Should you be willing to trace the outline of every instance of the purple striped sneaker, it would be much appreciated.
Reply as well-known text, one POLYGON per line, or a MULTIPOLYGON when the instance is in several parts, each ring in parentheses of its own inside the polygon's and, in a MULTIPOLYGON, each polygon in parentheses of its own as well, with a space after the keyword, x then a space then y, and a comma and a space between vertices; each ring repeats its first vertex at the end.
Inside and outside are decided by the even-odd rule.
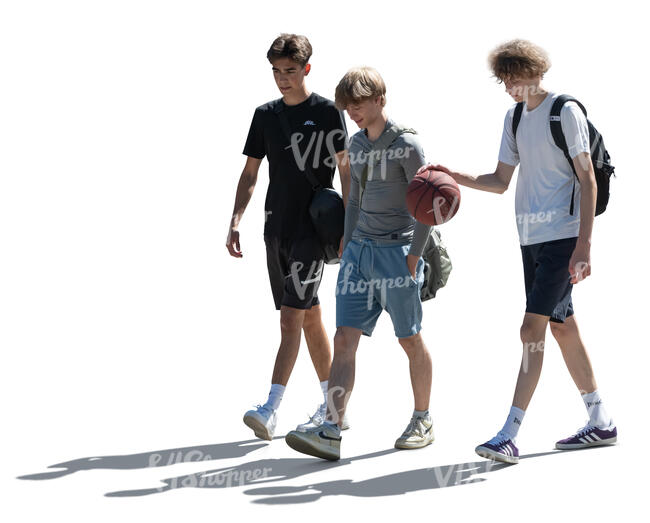
POLYGON ((475 452, 480 456, 489 459, 507 463, 515 464, 519 462, 519 453, 514 441, 505 434, 500 431, 496 436, 487 442, 476 447, 475 452))
POLYGON ((615 444, 617 440, 617 429, 613 424, 607 429, 601 429, 587 424, 574 435, 556 442, 556 448, 562 450, 586 448, 587 447, 608 445, 615 444))

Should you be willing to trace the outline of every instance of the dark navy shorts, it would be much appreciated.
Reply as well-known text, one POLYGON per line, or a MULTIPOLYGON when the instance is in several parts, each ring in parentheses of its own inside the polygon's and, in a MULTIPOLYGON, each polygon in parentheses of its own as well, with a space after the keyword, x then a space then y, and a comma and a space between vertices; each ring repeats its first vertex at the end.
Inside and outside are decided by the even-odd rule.
POLYGON ((550 321, 561 323, 574 312, 571 296, 573 286, 570 282, 569 262, 577 242, 577 237, 562 239, 528 245, 521 247, 524 270, 526 297, 526 312, 534 313, 550 317, 550 321))
POLYGON ((296 240, 280 239, 276 237, 265 236, 267 266, 273 297, 276 309, 280 310, 282 305, 305 310, 319 304, 317 293, 321 281, 324 263, 324 253, 317 238, 311 237, 296 240))

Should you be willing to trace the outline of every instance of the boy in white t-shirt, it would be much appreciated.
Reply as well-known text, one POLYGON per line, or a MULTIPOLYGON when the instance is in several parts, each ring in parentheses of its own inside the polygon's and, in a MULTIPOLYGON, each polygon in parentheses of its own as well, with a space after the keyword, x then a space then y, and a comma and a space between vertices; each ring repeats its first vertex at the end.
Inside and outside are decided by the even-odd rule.
POLYGON ((515 137, 513 133, 513 117, 516 105, 509 109, 505 118, 498 164, 494 173, 476 176, 454 172, 440 165, 434 167, 450 174, 458 183, 473 188, 501 194, 507 189, 515 168, 520 163, 516 192, 516 215, 524 269, 527 303, 520 333, 524 351, 511 409, 504 426, 495 437, 476 448, 476 452, 484 457, 509 463, 518 463, 519 455, 515 440, 525 412, 538 382, 542 366, 545 336, 547 324, 560 347, 569 372, 581 393, 589 414, 589 422, 575 434, 556 443, 557 449, 571 449, 616 443, 617 431, 600 398, 592 368, 575 319, 571 297, 572 285, 589 276, 591 271, 590 253, 591 235, 595 212, 597 189, 590 153, 589 133, 586 118, 575 102, 566 102, 560 113, 561 125, 575 170, 575 174, 560 148, 555 145, 550 130, 550 108, 558 95, 543 89, 541 81, 551 64, 544 50, 525 40, 513 40, 500 45, 490 54, 489 61, 493 74, 517 103, 524 103, 515 137), (575 185, 573 214, 569 211, 575 185), (580 183, 573 183, 576 174, 580 183))

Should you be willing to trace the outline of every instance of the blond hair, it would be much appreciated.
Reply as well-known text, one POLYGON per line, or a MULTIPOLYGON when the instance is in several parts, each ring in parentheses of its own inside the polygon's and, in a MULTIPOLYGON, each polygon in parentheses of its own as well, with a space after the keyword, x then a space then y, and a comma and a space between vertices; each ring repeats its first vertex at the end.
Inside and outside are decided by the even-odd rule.
POLYGON ((551 62, 546 52, 540 47, 527 40, 520 39, 516 39, 503 43, 496 48, 489 54, 488 62, 493 74, 500 83, 509 80, 525 78, 530 78, 538 76, 542 77, 550 68, 551 62))
POLYGON ((344 110, 350 103, 357 103, 364 100, 372 98, 381 97, 381 105, 384 106, 386 102, 386 86, 381 76, 375 68, 363 66, 350 69, 340 81, 335 90, 335 105, 340 110, 344 110))

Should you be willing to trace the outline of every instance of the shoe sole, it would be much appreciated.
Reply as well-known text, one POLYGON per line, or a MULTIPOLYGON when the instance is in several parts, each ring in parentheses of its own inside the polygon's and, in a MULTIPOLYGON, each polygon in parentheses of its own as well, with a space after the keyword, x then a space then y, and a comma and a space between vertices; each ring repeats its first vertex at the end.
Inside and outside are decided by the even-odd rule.
POLYGON ((266 440, 272 440, 272 434, 268 430, 266 426, 262 424, 259 420, 252 416, 244 415, 243 422, 250 428, 254 431, 255 436, 261 439, 266 440))
POLYGON ((617 437, 607 439, 594 442, 586 443, 568 444, 556 443, 555 448, 561 450, 572 450, 592 447, 613 445, 616 444, 617 437))
POLYGON ((411 443, 407 442, 402 442, 396 441, 394 446, 398 449, 407 449, 405 450, 423 448, 431 444, 435 439, 433 435, 424 441, 411 443))
POLYGON ((308 440, 293 432, 290 432, 285 438, 287 445, 298 452, 320 458, 332 461, 340 460, 340 453, 331 447, 327 446, 327 447, 315 444, 312 440, 308 440))
POLYGON ((496 461, 512 464, 517 464, 519 461, 519 457, 513 456, 509 456, 493 451, 492 450, 482 446, 478 446, 475 450, 476 454, 484 458, 496 461))

